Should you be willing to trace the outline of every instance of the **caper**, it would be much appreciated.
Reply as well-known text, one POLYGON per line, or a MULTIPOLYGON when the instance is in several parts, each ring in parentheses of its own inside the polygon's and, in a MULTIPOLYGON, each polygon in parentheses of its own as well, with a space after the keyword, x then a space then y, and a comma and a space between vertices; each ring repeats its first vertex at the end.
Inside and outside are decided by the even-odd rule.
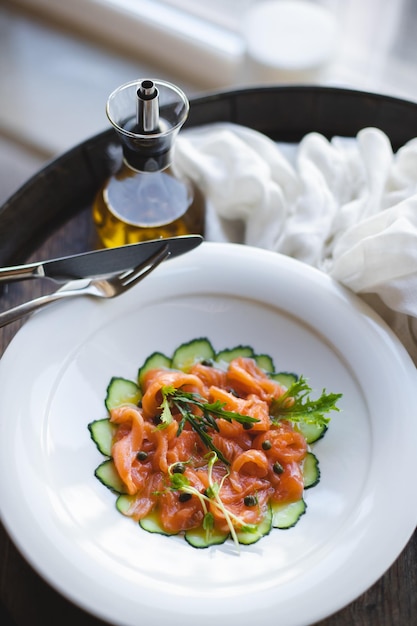
POLYGON ((271 444, 270 440, 264 440, 262 443, 262 449, 265 450, 270 450, 272 446, 272 442, 271 444))
POLYGON ((277 474, 281 474, 284 472, 284 468, 278 461, 273 464, 273 471, 277 474))
POLYGON ((183 503, 188 501, 192 498, 192 494, 191 494, 187 492, 181 492, 179 496, 179 501, 183 503))
POLYGON ((182 463, 179 462, 174 464, 171 471, 173 472, 171 473, 179 473, 181 474, 185 472, 185 465, 182 463))
POLYGON ((249 495, 244 498, 244 504, 249 507, 256 506, 258 502, 257 497, 253 495, 249 495))
POLYGON ((137 460, 141 461, 145 461, 148 457, 148 455, 146 451, 142 451, 142 450, 138 452, 136 456, 137 460))
POLYGON ((247 422, 243 423, 243 429, 246 430, 250 430, 252 428, 253 424, 250 422, 247 422))

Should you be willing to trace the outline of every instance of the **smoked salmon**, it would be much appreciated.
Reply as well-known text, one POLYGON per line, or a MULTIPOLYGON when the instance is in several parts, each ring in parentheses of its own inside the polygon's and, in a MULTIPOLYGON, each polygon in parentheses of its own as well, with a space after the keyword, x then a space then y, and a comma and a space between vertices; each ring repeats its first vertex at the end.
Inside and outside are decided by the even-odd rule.
POLYGON ((284 509, 297 511, 295 522, 306 508, 303 498, 305 488, 316 485, 319 478, 318 461, 308 447, 327 430, 327 411, 338 410, 334 404, 342 394, 324 394, 315 402, 307 395, 310 390, 304 379, 288 373, 270 374, 267 366, 263 370, 259 364, 272 364, 270 357, 258 359, 248 346, 215 354, 208 340, 200 339, 195 342, 204 348, 205 358, 198 361, 190 351, 191 342, 177 348, 177 368, 171 367, 174 362, 160 353, 152 354, 139 371, 137 383, 113 377, 106 400, 109 418, 91 423, 89 427, 100 451, 109 457, 96 469, 96 476, 119 495, 116 505, 119 511, 137 521, 148 531, 174 535, 182 532, 189 544, 201 547, 221 543, 230 535, 236 543, 252 543, 275 527, 288 528, 290 524, 284 509), (186 368, 178 369, 180 361, 188 364, 186 368), (126 401, 119 401, 126 388, 126 401), (307 466, 313 474, 306 478, 307 466), (108 397, 112 387, 115 395, 108 397))
POLYGON ((301 435, 289 423, 274 425, 269 416, 269 406, 272 399, 282 396, 283 389, 277 382, 269 380, 266 374, 249 358, 238 358, 231 361, 226 371, 199 364, 194 365, 188 373, 174 370, 156 369, 148 371, 144 377, 141 407, 124 406, 111 410, 110 421, 119 426, 114 439, 112 453, 117 470, 132 500, 129 515, 139 521, 151 511, 158 513, 161 526, 168 533, 176 534, 201 525, 206 514, 210 512, 218 530, 227 531, 231 520, 237 530, 260 523, 270 500, 292 502, 302 497, 303 483, 301 465, 307 451, 307 444, 301 435), (209 476, 208 456, 211 450, 188 421, 178 433, 182 415, 181 411, 189 410, 197 419, 202 410, 190 401, 186 409, 175 402, 175 392, 196 395, 207 407, 215 403, 228 413, 228 419, 218 416, 211 430, 205 429, 214 446, 226 460, 226 464, 217 458, 209 476), (170 409, 172 421, 162 424, 160 420, 163 410, 164 392, 169 388, 174 399, 170 409), (253 421, 249 423, 231 419, 229 413, 252 417, 253 421), (179 483, 171 480, 177 473, 183 477, 179 483), (216 489, 220 502, 209 493, 216 489), (274 467, 278 461, 282 470, 279 474, 274 467))

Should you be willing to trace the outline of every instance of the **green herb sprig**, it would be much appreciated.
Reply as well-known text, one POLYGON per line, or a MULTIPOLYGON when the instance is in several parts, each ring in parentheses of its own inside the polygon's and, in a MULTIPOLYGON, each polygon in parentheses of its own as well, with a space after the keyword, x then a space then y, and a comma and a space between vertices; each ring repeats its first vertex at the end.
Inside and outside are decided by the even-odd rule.
POLYGON ((228 466, 230 463, 222 453, 215 445, 210 434, 210 429, 218 432, 219 428, 216 419, 224 419, 229 422, 235 421, 242 424, 252 424, 259 421, 257 418, 224 409, 225 404, 218 401, 211 403, 206 402, 204 398, 196 393, 183 391, 172 386, 164 386, 161 390, 163 398, 161 405, 162 410, 160 418, 161 422, 159 427, 163 428, 170 424, 173 420, 172 410, 175 409, 180 413, 181 418, 178 424, 177 436, 179 436, 183 430, 186 423, 189 423, 191 427, 199 436, 206 447, 216 453, 217 457, 228 466), (194 409, 199 409, 202 414, 196 414, 194 409))
POLYGON ((277 399, 273 400, 270 407, 270 415, 273 422, 276 423, 282 419, 298 422, 302 421, 309 424, 322 425, 326 425, 330 420, 328 413, 331 411, 341 411, 336 405, 338 400, 342 397, 342 394, 331 393, 327 394, 324 388, 319 398, 312 400, 309 395, 313 391, 302 376, 288 388, 286 392, 277 399))

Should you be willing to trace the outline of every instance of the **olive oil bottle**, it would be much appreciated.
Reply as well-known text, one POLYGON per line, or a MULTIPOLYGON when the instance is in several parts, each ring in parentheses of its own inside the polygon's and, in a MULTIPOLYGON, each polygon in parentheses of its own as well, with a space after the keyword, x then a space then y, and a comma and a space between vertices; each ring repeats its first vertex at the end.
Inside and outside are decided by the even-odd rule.
POLYGON ((142 79, 123 85, 114 91, 108 99, 106 112, 121 142, 123 157, 121 165, 117 172, 109 178, 97 194, 93 204, 93 218, 101 244, 106 247, 113 247, 145 240, 178 235, 195 234, 204 235, 205 213, 205 200, 199 188, 188 179, 180 176, 173 171, 172 160, 175 139, 188 114, 189 104, 185 94, 175 86, 169 83, 148 79, 142 79))

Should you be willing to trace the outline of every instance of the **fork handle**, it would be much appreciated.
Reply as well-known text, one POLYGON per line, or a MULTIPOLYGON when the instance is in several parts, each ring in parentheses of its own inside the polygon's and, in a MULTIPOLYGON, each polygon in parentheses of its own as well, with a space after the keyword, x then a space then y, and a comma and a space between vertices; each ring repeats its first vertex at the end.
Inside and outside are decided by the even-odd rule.
POLYGON ((79 290, 59 290, 51 294, 39 297, 25 303, 23 303, 4 312, 0 313, 0 328, 5 326, 24 317, 38 309, 56 301, 60 300, 66 297, 79 295, 79 290))

